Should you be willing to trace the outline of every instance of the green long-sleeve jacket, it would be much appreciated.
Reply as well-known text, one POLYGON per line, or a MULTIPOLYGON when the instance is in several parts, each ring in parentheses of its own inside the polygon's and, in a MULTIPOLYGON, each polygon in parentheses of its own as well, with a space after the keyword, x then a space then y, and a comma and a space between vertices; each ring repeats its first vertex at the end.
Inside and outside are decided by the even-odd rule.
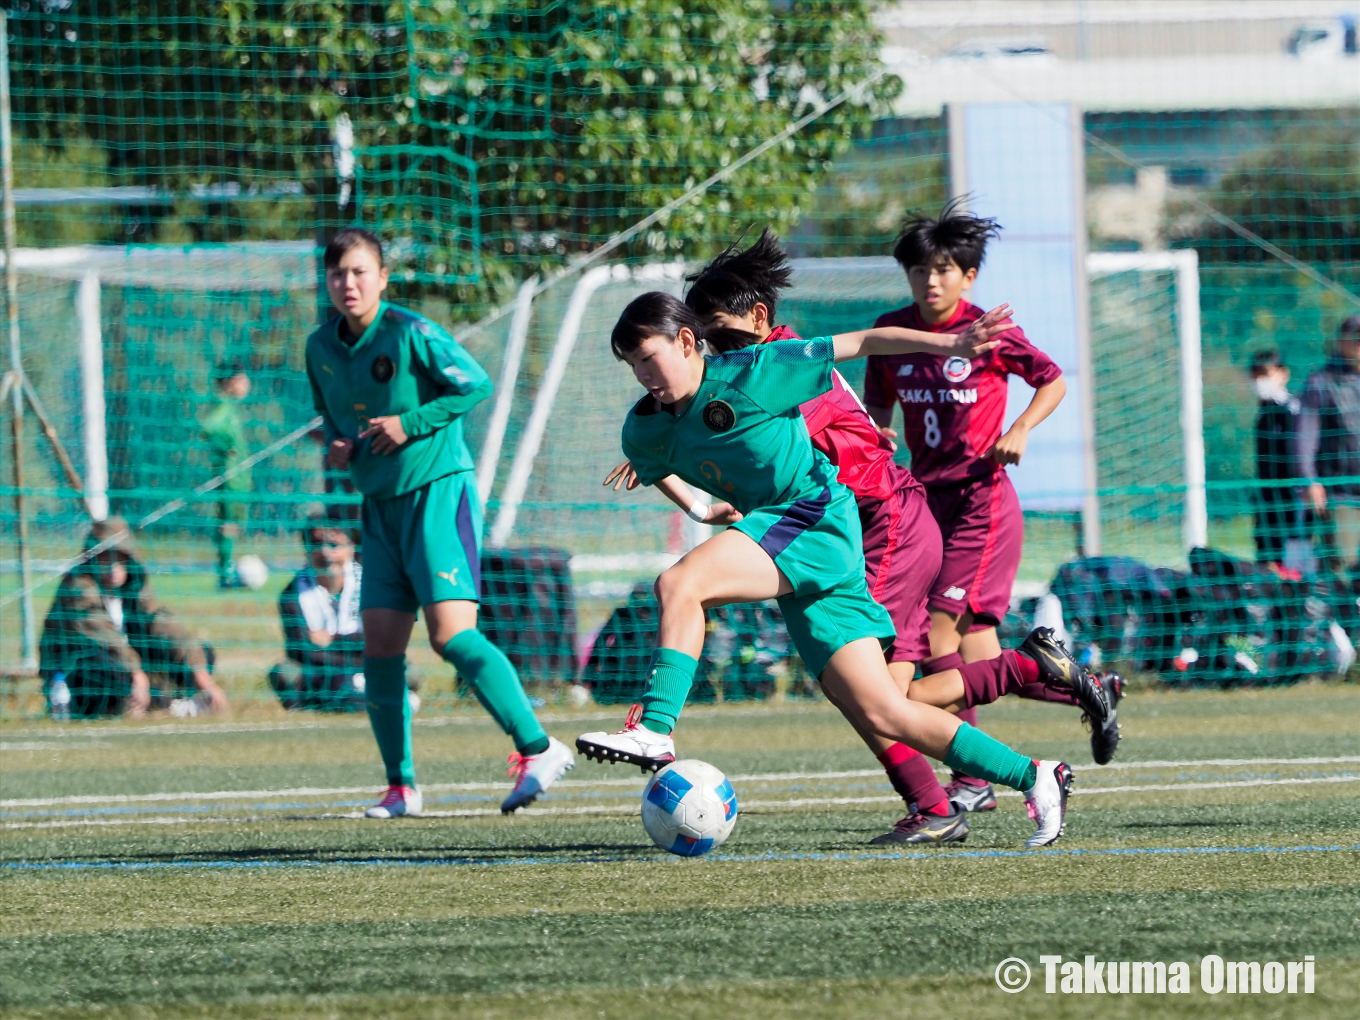
MULTIPOLYGON (((202 642, 193 638, 187 630, 154 595, 143 565, 133 557, 127 562, 128 580, 115 592, 105 593, 99 586, 91 563, 82 564, 63 576, 43 628, 40 644, 40 666, 44 678, 59 672, 73 673, 93 657, 114 660, 124 671, 155 671, 158 667, 144 661, 149 658, 185 669, 206 668, 206 656, 202 642), (124 627, 121 631, 113 622, 105 606, 105 595, 116 595, 122 602, 124 627)), ((125 550, 131 548, 130 541, 120 544, 125 550)))
POLYGON ((447 475, 475 468, 459 419, 491 393, 491 379, 471 355, 436 323, 406 309, 383 303, 375 320, 351 347, 340 337, 341 315, 327 322, 309 336, 306 349, 306 367, 317 412, 323 417, 327 444, 341 436, 357 442, 349 465, 355 487, 368 496, 383 499, 405 494, 447 475), (358 439, 372 417, 398 414, 410 440, 388 456, 373 454, 368 439, 358 439))
MULTIPOLYGON (((239 419, 238 400, 218 394, 214 404, 203 418, 201 428, 202 437, 209 446, 214 474, 220 474, 235 467, 248 456, 243 431, 239 419)), ((250 491, 253 485, 248 469, 228 480, 223 487, 230 491, 250 491)))

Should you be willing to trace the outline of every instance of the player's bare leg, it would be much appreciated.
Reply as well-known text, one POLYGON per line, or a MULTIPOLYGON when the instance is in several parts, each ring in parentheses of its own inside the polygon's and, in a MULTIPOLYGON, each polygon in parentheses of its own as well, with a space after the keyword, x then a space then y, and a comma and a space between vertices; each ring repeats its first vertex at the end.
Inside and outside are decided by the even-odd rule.
MULTIPOLYGON (((958 614, 939 609, 930 609, 931 627, 929 638, 932 659, 923 665, 923 671, 929 676, 953 674, 966 660, 961 649, 974 620, 971 611, 958 614)), ((995 792, 989 783, 955 772, 945 789, 952 805, 963 811, 984 811, 996 808, 995 792)), ((963 721, 976 725, 976 711, 961 703, 957 709, 963 721)), ((953 699, 945 699, 945 692, 932 692, 926 701, 941 707, 952 703, 953 699)), ((981 650, 979 641, 973 641, 969 650, 975 655, 981 650)), ((959 693, 962 694, 962 680, 959 676, 959 693)))
POLYGON ((1073 776, 1066 763, 1030 761, 943 710, 903 698, 887 669, 877 642, 866 637, 846 644, 834 654, 819 678, 826 692, 858 726, 890 740, 900 742, 956 768, 964 767, 1023 792, 1037 830, 1026 845, 1039 846, 1054 842, 1061 833, 1067 796, 1073 776))
POLYGON ((842 711, 857 729, 887 740, 905 743, 922 753, 943 760, 959 727, 958 720, 951 715, 933 707, 904 698, 889 672, 877 640, 863 638, 846 644, 834 654, 819 679, 828 696, 842 711))
POLYGON ((642 703, 630 712, 623 729, 612 734, 601 731, 582 734, 576 747, 589 758, 609 762, 626 762, 652 772, 674 760, 674 744, 671 734, 688 693, 703 645, 705 629, 704 609, 725 605, 768 600, 792 592, 792 585, 761 546, 742 532, 728 529, 699 545, 656 579, 655 590, 659 606, 658 642, 642 703))
MULTIPOLYGON (((935 776, 933 767, 927 759, 916 750, 866 729, 824 688, 828 698, 843 714, 884 768, 895 791, 903 798, 907 811, 890 831, 869 841, 874 844, 964 842, 968 829, 965 813, 953 808, 935 776)), ((899 661, 886 664, 895 685, 904 696, 909 696, 916 668, 914 663, 899 661)))

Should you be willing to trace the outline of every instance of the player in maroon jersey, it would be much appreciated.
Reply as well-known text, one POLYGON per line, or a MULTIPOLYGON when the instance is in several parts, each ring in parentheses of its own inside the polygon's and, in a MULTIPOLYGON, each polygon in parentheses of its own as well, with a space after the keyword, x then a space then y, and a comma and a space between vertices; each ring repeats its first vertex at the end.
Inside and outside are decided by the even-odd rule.
MULTIPOLYGON (((885 652, 894 681, 916 701, 939 697, 939 705, 956 711, 965 706, 956 693, 963 687, 990 692, 989 701, 1018 686, 1072 668, 1046 647, 1014 653, 968 667, 968 678, 957 671, 913 686, 916 663, 929 657, 930 618, 926 599, 941 562, 941 535, 927 505, 924 490, 909 471, 892 461, 895 447, 870 418, 849 384, 836 372, 832 390, 800 406, 812 442, 837 467, 839 480, 855 494, 862 528, 868 583, 872 596, 889 611, 898 637, 885 652)), ((718 352, 755 343, 798 338, 790 327, 773 325, 777 299, 792 275, 785 254, 773 235, 765 230, 754 244, 740 252, 730 247, 692 277, 686 302, 710 328, 704 342, 718 352)), ((873 842, 943 843, 964 840, 968 831, 964 811, 954 808, 926 758, 905 745, 859 730, 908 806, 907 816, 873 842)), ((680 503, 691 503, 689 491, 677 478, 666 480, 680 491, 680 503)), ((606 483, 622 479, 630 481, 626 463, 613 471, 606 483)))
MULTIPOLYGON (((921 666, 926 673, 940 673, 966 663, 993 659, 1002 652, 995 629, 1006 614, 1023 544, 1023 518, 1017 496, 1004 467, 1023 457, 1029 432, 1051 414, 1067 391, 1058 366, 1028 340, 1018 326, 1001 334, 998 348, 974 359, 915 355, 868 358, 864 400, 875 422, 886 427, 891 421, 893 403, 900 403, 904 416, 903 438, 911 453, 912 472, 925 487, 928 503, 945 540, 942 564, 929 596, 931 660, 921 666), (1002 435, 1010 375, 1018 375, 1036 390, 1028 407, 1002 435)), ((910 219, 895 245, 894 257, 906 272, 914 303, 879 317, 875 325, 957 332, 983 313, 963 297, 976 278, 988 240, 1000 232, 995 220, 970 216, 954 201, 935 219, 910 219)), ((1111 759, 1120 736, 1114 714, 1123 683, 1115 673, 1093 679, 1103 696, 1085 705, 1064 690, 1041 684, 1020 692, 1025 696, 1080 705, 1091 721, 1093 758, 1103 764, 1111 759)), ((957 774, 947 789, 954 803, 972 811, 996 806, 990 785, 957 774)), ((960 715, 971 722, 985 692, 953 691, 970 706, 960 715)))

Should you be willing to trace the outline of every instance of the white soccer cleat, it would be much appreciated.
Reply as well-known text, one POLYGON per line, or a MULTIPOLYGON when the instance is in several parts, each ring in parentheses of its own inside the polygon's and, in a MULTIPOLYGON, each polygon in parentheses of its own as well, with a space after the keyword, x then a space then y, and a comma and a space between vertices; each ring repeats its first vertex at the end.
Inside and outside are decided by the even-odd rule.
POLYGON ((583 734, 576 741, 577 749, 589 759, 607 763, 624 762, 639 766, 643 772, 656 772, 675 760, 674 741, 670 735, 657 733, 640 725, 641 705, 635 705, 630 709, 624 728, 614 733, 594 732, 583 734))
POLYGON ((516 780, 515 786, 501 805, 502 813, 508 814, 523 806, 530 804, 575 765, 574 756, 569 748, 556 739, 550 737, 548 748, 536 755, 528 756, 513 753, 509 760, 509 775, 516 780))
POLYGON ((398 785, 392 785, 379 803, 367 809, 365 813, 366 818, 387 819, 405 816, 420 816, 423 809, 423 798, 418 788, 398 785))
POLYGON ((1055 761, 1038 761, 1035 785, 1022 792, 1030 818, 1036 822, 1036 832, 1026 841, 1025 846, 1030 848, 1046 846, 1056 842, 1063 832, 1066 806, 1074 776, 1068 763, 1055 761))

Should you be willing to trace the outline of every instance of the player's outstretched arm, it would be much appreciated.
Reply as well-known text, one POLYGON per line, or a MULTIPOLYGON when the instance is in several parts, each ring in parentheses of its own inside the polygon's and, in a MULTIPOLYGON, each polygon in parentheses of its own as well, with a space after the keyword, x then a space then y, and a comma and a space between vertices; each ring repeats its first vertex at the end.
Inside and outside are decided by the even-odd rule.
POLYGON ((929 332, 896 327, 882 327, 834 336, 835 360, 839 362, 875 355, 893 355, 923 353, 970 358, 995 348, 1000 342, 992 338, 1013 326, 1009 319, 1010 305, 1004 304, 989 311, 957 334, 929 332))
MULTIPOLYGON (((695 497, 693 491, 676 475, 672 474, 656 482, 656 488, 664 494, 694 521, 715 526, 736 523, 744 516, 727 502, 704 504, 695 497)), ((614 468, 603 482, 607 487, 612 481, 615 492, 622 483, 630 490, 638 486, 639 481, 630 461, 625 461, 614 468)))

